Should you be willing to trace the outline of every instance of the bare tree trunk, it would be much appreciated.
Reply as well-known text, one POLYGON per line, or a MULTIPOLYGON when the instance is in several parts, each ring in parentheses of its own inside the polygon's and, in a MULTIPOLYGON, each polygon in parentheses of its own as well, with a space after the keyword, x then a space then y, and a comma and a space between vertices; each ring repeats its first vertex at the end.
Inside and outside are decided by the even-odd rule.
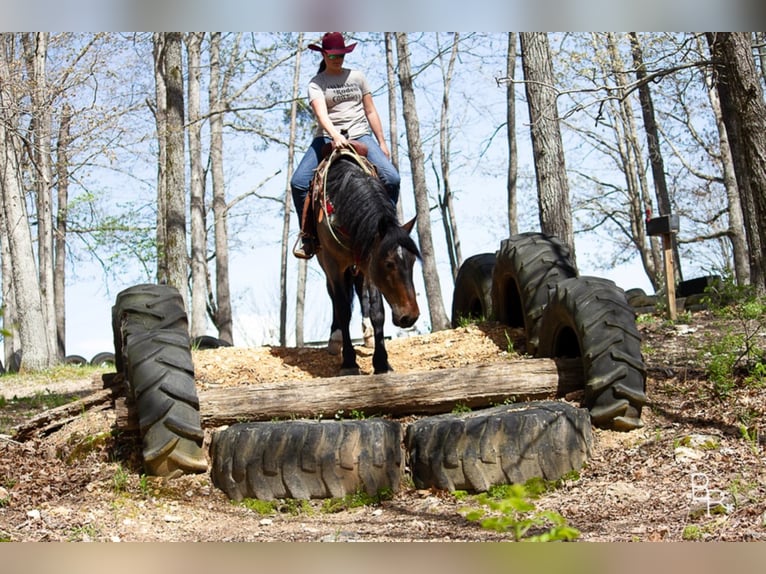
POLYGON ((750 285, 750 272, 745 224, 727 131, 724 124, 719 96, 714 84, 713 74, 708 71, 705 74, 705 81, 708 95, 717 128, 723 181, 727 197, 728 229, 728 236, 731 241, 735 276, 738 285, 750 285))
POLYGON ((186 310, 188 311, 188 258, 186 240, 185 149, 184 98, 182 50, 182 33, 165 33, 165 62, 164 66, 167 102, 168 121, 167 126, 167 210, 166 253, 168 268, 168 284, 178 289, 183 298, 186 310))
MULTIPOLYGON (((392 163, 398 170, 399 160, 398 133, 396 83, 396 64, 394 52, 395 42, 394 34, 390 32, 385 32, 384 37, 386 60, 388 101, 389 124, 390 142, 389 149, 392 163)), ((400 222, 403 220, 403 214, 401 194, 397 203, 397 215, 400 222)))
POLYGON ((2 250, 0 254, 2 265, 1 271, 2 283, 2 309, 0 313, 2 318, 3 356, 3 361, 6 371, 12 371, 14 366, 14 353, 20 350, 20 346, 17 325, 17 318, 13 280, 13 269, 7 230, 4 218, 3 200, 0 196, 0 246, 2 250))
POLYGON ((200 115, 201 46, 205 33, 189 33, 186 37, 188 64, 188 130, 190 174, 191 262, 191 279, 190 334, 192 338, 205 335, 207 328, 207 315, 206 311, 207 291, 206 270, 207 240, 204 171, 201 146, 201 136, 202 120, 200 115))
POLYGON ((35 370, 48 367, 55 363, 53 350, 44 313, 38 271, 36 267, 31 233, 24 194, 19 160, 22 145, 19 137, 12 129, 19 123, 15 113, 19 99, 18 94, 14 93, 14 84, 10 67, 5 54, 5 43, 13 38, 3 34, 0 38, 3 50, 0 50, 0 188, 2 192, 2 206, 10 258, 13 263, 11 267, 21 349, 23 353, 23 370, 35 370))
POLYGON ((646 235, 645 220, 646 214, 651 211, 652 202, 644 166, 644 161, 632 107, 629 98, 625 96, 625 87, 629 82, 621 56, 613 33, 606 33, 606 48, 608 55, 608 64, 603 73, 613 75, 620 94, 619 103, 612 103, 615 120, 616 143, 626 180, 631 239, 638 248, 642 264, 655 292, 662 283, 660 273, 664 268, 662 254, 657 239, 646 235))
POLYGON ((297 125, 297 112, 300 88, 301 55, 303 51, 303 32, 298 35, 296 58, 294 72, 290 118, 285 196, 284 201, 283 224, 281 250, 280 281, 280 322, 279 341, 281 346, 286 346, 287 334, 287 279, 289 248, 289 239, 290 221, 292 213, 292 197, 290 183, 293 173, 293 165, 295 153, 295 145, 297 125))
POLYGON ((68 214, 69 166, 68 156, 70 137, 71 107, 66 103, 62 108, 57 141, 56 161, 57 183, 57 203, 55 247, 54 279, 57 343, 57 352, 59 359, 66 357, 66 329, 65 296, 67 221, 68 214))
MULTIPOLYGON (((638 90, 647 141, 650 164, 659 208, 661 215, 671 215, 671 206, 664 168, 664 163, 660 146, 659 131, 657 125, 651 93, 648 82, 642 81, 647 77, 646 68, 643 59, 643 51, 636 32, 630 32, 629 36, 636 77, 639 84, 638 90)), ((673 233, 671 239, 673 258, 675 262, 675 283, 683 280, 682 266, 676 237, 673 233)))
POLYGON ((720 100, 723 118, 729 139, 734 167, 745 219, 749 247, 751 282, 761 294, 766 293, 765 275, 766 257, 762 248, 766 243, 766 156, 766 106, 751 50, 749 33, 708 33, 707 38, 718 76, 716 84, 720 100))
POLYGON ((403 104, 403 108, 416 203, 418 239, 423 260, 423 274, 430 315, 432 332, 450 328, 450 323, 444 307, 432 239, 430 220, 430 207, 428 202, 424 160, 410 66, 407 33, 396 33, 397 50, 399 66, 399 80, 403 104))
POLYGON ((233 344, 233 326, 229 278, 227 211, 223 164, 223 134, 224 106, 220 73, 220 49, 221 33, 212 33, 210 44, 210 82, 209 86, 211 172, 212 176, 215 248, 216 274, 216 301, 213 319, 219 334, 219 338, 233 344))
POLYGON ((506 87, 507 97, 506 115, 507 119, 507 133, 509 156, 507 182, 507 205, 509 233, 514 236, 519 233, 518 220, 517 196, 518 158, 515 115, 515 74, 517 49, 516 48, 517 36, 516 32, 509 32, 508 37, 506 72, 508 82, 506 87))
POLYGON ((450 140, 449 117, 449 106, 450 90, 455 63, 457 58, 459 42, 459 33, 454 33, 451 53, 446 75, 444 79, 444 87, 440 119, 440 163, 441 175, 444 186, 443 195, 440 201, 440 206, 453 279, 456 279, 459 267, 462 263, 462 256, 456 218, 455 220, 449 169, 450 165, 450 140))
MULTIPOLYGON (((41 295, 48 334, 51 339, 48 343, 52 349, 57 350, 54 277, 53 270, 53 226, 52 203, 51 127, 52 123, 46 74, 46 67, 49 33, 39 32, 26 35, 25 49, 32 79, 32 139, 33 145, 31 157, 37 209, 37 250, 41 295)), ((58 358, 63 360, 63 354, 58 358)))
POLYGON ((557 236, 570 248, 573 264, 575 260, 575 250, 568 182, 560 130, 552 65, 547 33, 520 33, 523 67, 531 124, 531 136, 537 182, 541 229, 545 233, 557 236))
POLYGON ((166 256, 167 208, 166 204, 167 198, 167 179, 166 175, 167 163, 167 102, 164 67, 164 45, 165 39, 163 33, 153 33, 153 49, 156 107, 154 111, 158 142, 157 206, 156 240, 157 244, 157 271, 156 275, 158 283, 166 283, 168 279, 168 266, 166 256))

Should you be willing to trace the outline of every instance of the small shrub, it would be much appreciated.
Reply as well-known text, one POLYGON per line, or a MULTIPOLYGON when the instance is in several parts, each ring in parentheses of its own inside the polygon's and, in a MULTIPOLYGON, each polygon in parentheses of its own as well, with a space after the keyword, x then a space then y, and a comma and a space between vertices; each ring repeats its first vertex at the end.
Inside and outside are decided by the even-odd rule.
POLYGON ((492 487, 488 492, 476 496, 476 500, 482 507, 465 511, 464 515, 468 520, 477 522, 485 529, 511 534, 514 541, 536 541, 540 542, 576 540, 580 534, 578 530, 568 525, 566 519, 558 513, 553 511, 538 510, 532 500, 537 496, 533 493, 550 488, 546 481, 533 481, 528 482, 529 491, 525 485, 515 484, 492 487))
POLYGON ((682 540, 693 541, 698 541, 702 540, 703 536, 703 532, 701 527, 697 525, 693 524, 689 524, 684 527, 682 535, 682 540))

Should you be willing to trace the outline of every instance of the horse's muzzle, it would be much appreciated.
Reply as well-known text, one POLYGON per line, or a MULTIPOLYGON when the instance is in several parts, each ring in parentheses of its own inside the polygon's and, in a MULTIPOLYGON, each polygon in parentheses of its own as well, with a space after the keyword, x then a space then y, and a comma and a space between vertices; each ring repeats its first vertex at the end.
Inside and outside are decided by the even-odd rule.
POLYGON ((414 314, 405 314, 397 316, 393 316, 392 320, 395 326, 402 328, 409 328, 416 322, 419 317, 419 312, 414 314))

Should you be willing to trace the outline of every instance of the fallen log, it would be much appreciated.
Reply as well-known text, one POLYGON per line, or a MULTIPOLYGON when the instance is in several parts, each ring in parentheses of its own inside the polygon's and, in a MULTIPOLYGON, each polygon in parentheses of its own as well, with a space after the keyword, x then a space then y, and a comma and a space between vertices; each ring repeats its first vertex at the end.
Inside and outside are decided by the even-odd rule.
POLYGON ((14 427, 12 436, 16 441, 23 442, 35 436, 46 436, 58 430, 70 422, 74 421, 86 411, 92 410, 97 411, 112 408, 114 400, 122 391, 122 380, 117 378, 115 374, 109 373, 102 375, 98 375, 93 379, 94 391, 69 403, 46 410, 33 417, 21 424, 14 427), (104 388, 98 389, 96 386, 100 380, 104 388))
POLYGON ((481 408, 509 402, 556 398, 581 390, 584 386, 581 361, 577 359, 527 359, 413 373, 393 373, 363 376, 343 376, 297 381, 265 383, 199 391, 200 413, 203 426, 209 427, 248 421, 299 418, 333 418, 337 415, 348 417, 356 413, 367 417, 377 415, 428 415, 450 412, 457 407, 481 408))

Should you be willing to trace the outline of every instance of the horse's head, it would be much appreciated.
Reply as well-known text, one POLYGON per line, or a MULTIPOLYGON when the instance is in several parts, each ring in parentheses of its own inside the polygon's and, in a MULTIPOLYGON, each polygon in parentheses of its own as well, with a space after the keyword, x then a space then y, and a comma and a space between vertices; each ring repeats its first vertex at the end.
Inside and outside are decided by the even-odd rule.
POLYGON ((392 228, 383 236, 369 263, 368 276, 372 282, 380 291, 392 309, 392 318, 394 325, 404 328, 411 327, 419 317, 419 312, 413 280, 413 268, 415 260, 419 258, 420 254, 410 234, 415 222, 414 218, 403 226, 392 228))

